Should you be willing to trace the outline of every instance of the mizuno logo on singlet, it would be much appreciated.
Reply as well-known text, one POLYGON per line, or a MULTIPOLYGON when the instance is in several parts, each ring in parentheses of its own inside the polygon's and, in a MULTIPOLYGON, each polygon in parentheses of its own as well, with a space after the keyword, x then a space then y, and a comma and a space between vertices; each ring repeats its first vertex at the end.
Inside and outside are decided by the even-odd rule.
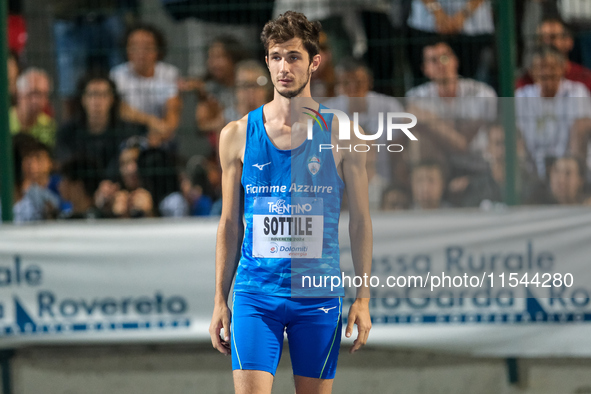
POLYGON ((329 308, 321 307, 316 309, 318 309, 324 311, 326 313, 328 313, 329 310, 336 308, 336 306, 329 308))
POLYGON ((253 164, 253 167, 257 167, 258 169, 262 171, 264 166, 271 164, 271 162, 267 162, 269 163, 261 164, 257 164, 259 163, 253 164))

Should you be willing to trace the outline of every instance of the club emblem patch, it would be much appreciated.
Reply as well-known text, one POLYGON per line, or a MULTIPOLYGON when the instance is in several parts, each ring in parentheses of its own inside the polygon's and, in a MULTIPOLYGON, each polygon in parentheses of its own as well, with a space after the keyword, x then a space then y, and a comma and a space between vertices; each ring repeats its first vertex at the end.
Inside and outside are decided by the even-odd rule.
POLYGON ((321 163, 319 158, 315 156, 312 156, 308 161, 308 169, 310 173, 314 176, 318 173, 320 169, 321 163))

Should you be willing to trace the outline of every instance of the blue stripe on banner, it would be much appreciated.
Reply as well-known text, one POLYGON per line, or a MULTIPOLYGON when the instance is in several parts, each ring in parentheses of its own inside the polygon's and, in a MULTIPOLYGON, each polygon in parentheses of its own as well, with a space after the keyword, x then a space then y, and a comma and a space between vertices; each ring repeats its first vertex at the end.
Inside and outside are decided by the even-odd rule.
POLYGON ((191 324, 191 320, 187 318, 182 319, 167 320, 151 321, 110 322, 77 323, 69 324, 39 325, 34 326, 26 325, 21 328, 18 326, 0 326, 0 336, 11 336, 23 334, 49 334, 62 333, 67 331, 82 332, 102 331, 106 329, 114 330, 164 329, 190 328, 191 324))
POLYGON ((527 323, 545 322, 566 323, 578 323, 591 321, 591 313, 542 313, 533 314, 525 313, 517 313, 511 314, 507 313, 491 314, 463 314, 429 315, 385 315, 372 317, 372 322, 380 324, 439 324, 443 323, 454 324, 471 324, 475 323, 486 324, 504 324, 527 323))

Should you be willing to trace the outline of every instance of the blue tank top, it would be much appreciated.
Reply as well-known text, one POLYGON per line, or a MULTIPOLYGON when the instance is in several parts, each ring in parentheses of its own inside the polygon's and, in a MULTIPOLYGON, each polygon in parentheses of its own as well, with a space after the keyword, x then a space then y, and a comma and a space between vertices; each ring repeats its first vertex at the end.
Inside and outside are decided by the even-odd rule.
POLYGON ((292 297, 344 296, 342 285, 331 289, 331 282, 317 286, 324 276, 340 276, 338 230, 341 203, 344 184, 337 171, 332 151, 328 149, 319 150, 320 144, 330 144, 332 116, 325 116, 326 124, 318 122, 314 124, 312 140, 307 140, 295 149, 282 150, 273 145, 266 132, 263 119, 263 106, 248 114, 246 144, 241 181, 244 193, 245 233, 233 291, 292 297))

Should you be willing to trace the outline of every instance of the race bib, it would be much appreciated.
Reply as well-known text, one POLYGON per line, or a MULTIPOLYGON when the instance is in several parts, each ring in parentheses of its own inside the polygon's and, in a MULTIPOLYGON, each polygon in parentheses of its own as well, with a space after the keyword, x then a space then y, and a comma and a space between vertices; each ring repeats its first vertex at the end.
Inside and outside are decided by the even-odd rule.
POLYGON ((270 258, 321 258, 323 242, 323 203, 322 198, 310 197, 293 198, 289 197, 255 197, 253 211, 253 257, 270 258))

